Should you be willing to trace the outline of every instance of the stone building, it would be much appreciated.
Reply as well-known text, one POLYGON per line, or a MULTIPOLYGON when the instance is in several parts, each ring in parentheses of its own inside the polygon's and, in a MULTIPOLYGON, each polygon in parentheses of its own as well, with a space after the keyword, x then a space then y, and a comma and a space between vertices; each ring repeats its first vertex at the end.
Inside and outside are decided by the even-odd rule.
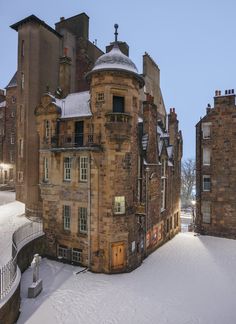
POLYGON ((68 19, 62 18, 56 25, 56 29, 54 29, 38 18, 32 15, 10 26, 18 32, 18 42, 17 105, 17 136, 16 183, 16 198, 26 204, 26 213, 30 216, 41 215, 42 209, 42 203, 38 185, 39 181, 38 168, 39 170, 38 138, 35 121, 34 111, 47 87, 51 92, 66 95, 70 86, 70 92, 82 91, 88 88, 84 80, 84 73, 91 69, 97 57, 104 53, 88 40, 89 26, 89 17, 83 13, 68 19))
POLYGON ((45 234, 47 256, 85 265, 93 271, 108 273, 130 271, 139 265, 147 255, 179 231, 180 171, 182 152, 182 136, 179 130, 177 117, 174 107, 167 116, 160 88, 160 69, 147 53, 143 56, 143 74, 139 74, 137 68, 128 56, 129 48, 125 42, 117 41, 117 25, 115 42, 108 44, 105 54, 88 40, 89 28, 88 17, 85 13, 66 19, 62 17, 56 25, 55 30, 33 15, 26 18, 10 27, 18 31, 17 118, 17 199, 26 203, 26 211, 29 216, 42 216, 45 234))
MULTIPOLYGON (((175 110, 171 109, 167 120, 159 83, 159 69, 149 55, 145 54, 143 58, 144 74, 139 75, 136 67, 129 57, 122 53, 116 39, 110 51, 97 59, 92 69, 86 76, 90 91, 70 93, 63 98, 58 98, 50 93, 45 93, 35 111, 39 140, 39 182, 43 208, 43 219, 47 245, 47 252, 49 256, 88 266, 92 271, 109 273, 130 271, 139 265, 147 255, 179 231, 180 166, 182 153, 182 138, 175 110), (144 89, 145 79, 149 81, 144 89)), ((65 52, 64 61, 70 60, 65 52)))
POLYGON ((234 90, 226 90, 224 95, 220 91, 216 91, 214 99, 214 107, 212 108, 208 105, 206 114, 199 122, 196 126, 196 187, 197 191, 196 198, 197 202, 196 207, 196 221, 197 231, 203 234, 227 237, 230 238, 236 238, 236 206, 235 202, 236 194, 236 179, 235 175, 236 165, 235 159, 236 153, 236 134, 235 130, 236 120, 236 111, 234 90))
MULTIPOLYGON (((14 189, 15 181, 15 162, 16 140, 16 104, 17 94, 16 73, 6 87, 6 95, 4 101, 0 103, 0 157, 0 184, 6 184, 14 189)), ((2 93, 5 93, 2 89, 2 93)))

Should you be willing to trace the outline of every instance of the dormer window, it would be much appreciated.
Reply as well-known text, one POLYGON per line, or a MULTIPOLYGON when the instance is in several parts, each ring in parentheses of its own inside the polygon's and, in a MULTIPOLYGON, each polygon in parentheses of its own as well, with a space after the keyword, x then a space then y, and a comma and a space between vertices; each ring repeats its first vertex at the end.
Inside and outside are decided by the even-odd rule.
POLYGON ((113 96, 113 113, 124 113, 125 109, 124 105, 125 101, 124 99, 126 98, 119 96, 113 96))

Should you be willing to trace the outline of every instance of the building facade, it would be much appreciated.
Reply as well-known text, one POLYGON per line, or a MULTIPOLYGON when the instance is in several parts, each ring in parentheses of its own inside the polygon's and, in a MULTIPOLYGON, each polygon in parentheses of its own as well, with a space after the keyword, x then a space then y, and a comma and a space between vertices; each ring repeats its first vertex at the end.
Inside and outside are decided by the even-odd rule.
POLYGON ((4 101, 0 103, 0 166, 0 183, 9 186, 14 189, 15 185, 15 180, 16 173, 15 169, 16 161, 16 112, 17 92, 16 73, 12 78, 9 83, 6 87, 6 91, 1 93, 6 93, 4 101))
POLYGON ((224 95, 220 91, 216 91, 214 99, 214 107, 212 108, 208 105, 206 114, 199 122, 196 126, 196 189, 197 193, 196 200, 196 227, 197 231, 203 234, 219 236, 231 238, 236 238, 236 207, 235 200, 236 182, 235 173, 236 167, 235 162, 236 146, 235 135, 236 111, 234 90, 226 90, 224 95))
POLYGON ((84 79, 84 73, 88 71, 92 66, 97 57, 103 53, 93 44, 88 40, 89 22, 89 17, 85 13, 66 19, 62 18, 56 25, 56 29, 54 29, 38 18, 32 15, 10 26, 18 32, 18 42, 17 105, 17 115, 16 119, 17 127, 17 148, 16 171, 16 198, 26 204, 26 214, 29 216, 42 216, 42 202, 39 190, 39 152, 38 139, 34 111, 46 89, 50 89, 52 93, 57 93, 63 96, 68 95, 68 88, 72 92, 86 90, 84 79), (65 53, 68 55, 69 59, 65 60, 65 53))
POLYGON ((182 153, 182 136, 179 130, 177 117, 174 107, 167 116, 160 88, 160 69, 146 52, 143 57, 143 74, 139 74, 137 68, 128 56, 129 48, 125 42, 117 41, 117 28, 115 41, 106 47, 106 55, 88 40, 88 17, 85 13, 66 19, 62 17, 53 29, 35 16, 30 16, 10 27, 18 31, 17 122, 17 199, 26 203, 26 213, 30 216, 42 216, 45 234, 46 252, 48 256, 69 262, 81 264, 96 272, 112 273, 130 271, 140 265, 143 259, 156 248, 175 235, 180 229, 180 169, 182 153))

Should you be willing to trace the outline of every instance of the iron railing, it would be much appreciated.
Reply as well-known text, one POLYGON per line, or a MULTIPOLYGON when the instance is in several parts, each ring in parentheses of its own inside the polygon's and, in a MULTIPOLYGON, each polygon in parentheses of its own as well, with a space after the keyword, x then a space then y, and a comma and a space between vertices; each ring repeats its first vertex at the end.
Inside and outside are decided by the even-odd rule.
MULTIPOLYGON (((65 148, 76 147, 88 147, 97 146, 101 144, 101 136, 100 134, 96 134, 92 132, 88 133, 84 132, 82 133, 78 133, 62 134, 56 135, 51 137, 51 147, 56 148, 61 147, 65 148)), ((50 143, 46 143, 49 144, 50 146, 50 143)))
POLYGON ((29 242, 35 238, 44 234, 42 224, 41 222, 32 222, 25 224, 20 227, 13 233, 12 240, 12 259, 0 268, 0 300, 4 298, 10 291, 11 289, 17 274, 17 254, 24 245, 29 242))

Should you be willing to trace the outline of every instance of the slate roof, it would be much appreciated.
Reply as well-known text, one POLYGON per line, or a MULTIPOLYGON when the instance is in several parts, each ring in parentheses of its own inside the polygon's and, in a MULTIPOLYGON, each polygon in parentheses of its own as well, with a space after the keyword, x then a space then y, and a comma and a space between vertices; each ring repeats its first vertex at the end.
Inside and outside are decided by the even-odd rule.
POLYGON ((16 87, 17 85, 17 73, 16 71, 14 75, 6 87, 6 89, 12 87, 16 87))

